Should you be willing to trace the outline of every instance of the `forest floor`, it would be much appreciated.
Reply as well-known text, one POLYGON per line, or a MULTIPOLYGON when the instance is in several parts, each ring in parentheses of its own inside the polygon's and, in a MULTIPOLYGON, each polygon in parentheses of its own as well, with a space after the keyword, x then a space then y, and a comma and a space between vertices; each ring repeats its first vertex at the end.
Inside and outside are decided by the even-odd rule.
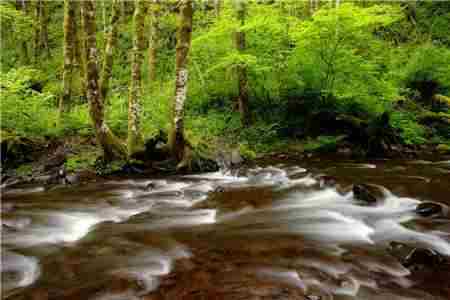
MULTIPOLYGON (((57 139, 44 139, 14 138, 2 141, 1 154, 2 161, 1 174, 1 180, 2 188, 20 184, 42 184, 49 187, 68 184, 76 184, 91 181, 96 181, 112 177, 169 175, 177 172, 173 167, 164 168, 164 163, 158 160, 142 162, 136 160, 128 161, 115 161, 106 165, 100 161, 101 149, 96 145, 94 137, 83 137, 73 136, 57 139)), ((301 140, 288 140, 276 145, 267 146, 268 150, 257 153, 228 144, 224 141, 214 147, 222 150, 208 155, 217 162, 217 167, 231 169, 246 165, 266 164, 271 161, 294 161, 299 162, 312 159, 331 158, 339 160, 356 160, 363 161, 373 157, 365 155, 357 150, 357 146, 347 142, 336 143, 330 146, 324 143, 301 140)), ((381 159, 429 159, 445 157, 450 154, 448 149, 442 149, 438 146, 429 144, 419 145, 420 146, 390 145, 388 153, 380 153, 374 157, 381 159)), ((197 170, 197 172, 212 171, 208 170, 197 170)))

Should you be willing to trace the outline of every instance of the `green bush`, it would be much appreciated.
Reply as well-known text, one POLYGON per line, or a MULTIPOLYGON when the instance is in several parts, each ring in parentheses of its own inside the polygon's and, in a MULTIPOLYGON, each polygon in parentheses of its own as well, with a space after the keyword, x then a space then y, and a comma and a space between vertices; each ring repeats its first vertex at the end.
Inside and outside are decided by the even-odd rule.
POLYGON ((411 145, 418 144, 422 144, 426 142, 426 131, 424 127, 418 123, 416 118, 413 113, 405 112, 399 112, 397 111, 390 114, 390 122, 393 127, 399 130, 401 138, 405 144, 411 145))
POLYGON ((60 133, 57 125, 57 111, 54 106, 55 98, 52 94, 38 91, 41 87, 41 78, 42 74, 37 70, 30 68, 22 67, 24 68, 12 69, 6 73, 1 73, 0 76, 2 101, 1 102, 1 128, 15 131, 17 135, 30 136, 45 136, 43 135, 54 136, 60 133))

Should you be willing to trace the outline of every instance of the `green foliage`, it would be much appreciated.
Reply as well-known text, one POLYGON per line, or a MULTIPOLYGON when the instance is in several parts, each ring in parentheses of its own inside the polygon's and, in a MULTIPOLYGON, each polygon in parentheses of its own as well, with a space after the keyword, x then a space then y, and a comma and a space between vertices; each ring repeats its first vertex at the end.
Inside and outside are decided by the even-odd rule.
POLYGON ((391 113, 390 118, 390 122, 393 127, 399 130, 401 138, 402 138, 404 143, 410 145, 418 144, 422 144, 426 142, 426 131, 424 127, 418 123, 414 113, 396 111, 391 113))
POLYGON ((252 160, 256 158, 256 154, 254 150, 252 150, 250 146, 246 143, 242 143, 240 144, 239 145, 239 152, 240 154, 243 158, 248 160, 252 160))
POLYGON ((32 174, 33 170, 33 166, 30 164, 22 164, 24 165, 20 165, 16 170, 17 175, 22 176, 27 176, 32 174))
POLYGON ((448 63, 450 60, 450 49, 429 44, 426 44, 410 50, 410 54, 402 59, 400 67, 401 71, 400 75, 405 85, 409 90, 409 94, 413 97, 415 96, 421 100, 430 100, 428 99, 420 99, 426 97, 430 97, 435 93, 447 94, 450 90, 450 69, 448 63))
POLYGON ((303 147, 304 150, 310 152, 316 151, 321 152, 333 152, 336 150, 338 142, 342 140, 346 136, 319 136, 315 139, 311 139, 307 140, 303 147))
POLYGON ((26 136, 42 136, 46 135, 51 136, 58 134, 57 121, 57 112, 55 108, 55 99, 53 95, 48 93, 42 93, 38 91, 41 87, 42 83, 41 79, 42 75, 39 71, 31 68, 23 67, 24 68, 12 69, 9 72, 0 74, 1 93, 2 97, 1 106, 2 121, 1 125, 3 129, 12 129, 16 131, 16 134, 26 136))
POLYGON ((384 54, 382 42, 373 32, 387 26, 399 20, 401 16, 397 6, 372 6, 368 8, 361 8, 351 4, 344 4, 339 10, 331 9, 324 9, 315 14, 313 19, 299 24, 296 31, 292 31, 291 36, 295 39, 297 46, 295 53, 291 58, 291 72, 298 76, 297 84, 299 89, 304 91, 313 90, 318 91, 317 95, 321 95, 318 100, 326 101, 331 96, 339 102, 357 102, 367 106, 368 111, 381 112, 384 108, 386 103, 395 97, 397 93, 395 86, 385 78, 384 70, 380 66, 384 54))

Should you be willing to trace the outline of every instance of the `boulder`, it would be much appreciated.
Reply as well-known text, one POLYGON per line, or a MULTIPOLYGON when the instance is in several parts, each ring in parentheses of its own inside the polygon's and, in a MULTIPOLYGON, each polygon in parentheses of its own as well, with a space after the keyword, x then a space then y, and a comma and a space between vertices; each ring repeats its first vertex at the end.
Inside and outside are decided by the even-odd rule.
POLYGON ((435 149, 436 151, 437 152, 441 154, 450 154, 450 146, 445 144, 440 144, 438 145, 437 145, 435 149))
POLYGON ((378 186, 369 184, 355 184, 352 189, 353 193, 355 199, 359 200, 367 204, 374 204, 381 200, 384 196, 384 192, 378 186))
POLYGON ((445 260, 442 255, 430 249, 414 248, 406 257, 404 260, 403 265, 408 268, 421 268, 425 267, 432 268, 439 267, 445 260))
POLYGON ((423 217, 448 217, 449 215, 449 208, 447 205, 439 203, 428 201, 427 202, 423 202, 418 205, 417 206, 415 210, 416 214, 423 217))

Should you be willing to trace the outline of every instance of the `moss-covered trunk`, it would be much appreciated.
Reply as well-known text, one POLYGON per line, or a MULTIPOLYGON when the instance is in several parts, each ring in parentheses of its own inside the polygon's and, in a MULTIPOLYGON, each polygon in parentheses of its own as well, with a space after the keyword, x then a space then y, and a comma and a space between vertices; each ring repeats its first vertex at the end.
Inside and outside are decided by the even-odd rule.
MULTIPOLYGON (((74 62, 75 66, 78 70, 79 77, 80 83, 81 94, 83 95, 85 99, 87 98, 86 93, 86 63, 85 58, 83 54, 85 50, 85 40, 83 37, 83 30, 76 30, 74 37, 74 62)), ((76 13, 73 22, 76 29, 77 24, 83 28, 83 20, 81 16, 80 2, 77 1, 76 6, 76 13)))
POLYGON ((41 46, 40 40, 41 36, 41 22, 42 24, 41 15, 41 11, 42 1, 38 0, 34 2, 34 19, 37 24, 38 25, 34 27, 34 46, 33 44, 34 50, 34 62, 36 65, 39 61, 39 57, 41 52, 40 46, 41 46))
MULTIPOLYGON (((24 41, 20 43, 21 50, 20 53, 20 58, 22 65, 26 65, 29 64, 30 60, 29 55, 28 46, 26 41, 24 41)), ((16 0, 16 6, 17 10, 19 10, 23 11, 23 14, 26 15, 28 14, 28 6, 26 1, 25 0, 19 1, 21 0, 16 0)))
POLYGON ((121 12, 121 2, 118 0, 113 0, 112 7, 111 23, 109 24, 109 28, 107 33, 106 42, 102 72, 100 83, 102 98, 106 100, 109 88, 109 84, 112 73, 114 48, 116 47, 116 44, 118 32, 118 25, 120 20, 121 12))
POLYGON ((49 7, 48 9, 49 4, 47 1, 43 1, 41 0, 40 3, 40 11, 39 9, 40 17, 39 16, 40 23, 40 29, 39 48, 42 54, 42 50, 46 54, 47 58, 50 57, 49 39, 48 35, 49 13, 49 7))
MULTIPOLYGON (((241 64, 237 66, 236 70, 237 74, 238 92, 238 105, 241 118, 241 122, 243 126, 248 126, 250 123, 250 117, 248 105, 248 88, 247 67, 241 64)), ((235 4, 236 6, 236 11, 238 20, 241 26, 245 25, 246 9, 246 2, 242 0, 237 0, 235 4)), ((235 46, 237 50, 241 53, 245 50, 246 46, 245 33, 239 28, 235 35, 235 46)))
POLYGON ((75 0, 64 0, 64 30, 63 53, 63 83, 62 81, 63 89, 62 94, 59 101, 59 113, 61 114, 67 109, 71 97, 73 77, 74 57, 74 41, 75 25, 74 21, 76 8, 76 4, 75 0))
POLYGON ((187 95, 188 79, 188 66, 187 68, 188 56, 191 46, 192 24, 192 18, 193 14, 192 5, 192 1, 188 0, 181 0, 179 8, 179 22, 177 30, 176 63, 176 71, 175 94, 173 102, 172 121, 169 137, 169 147, 172 154, 176 160, 181 161, 183 158, 186 142, 184 134, 184 108, 187 95))
POLYGON ((145 17, 147 10, 147 3, 144 1, 137 1, 134 16, 134 37, 133 41, 132 64, 131 83, 129 95, 128 112, 128 138, 127 143, 129 156, 142 148, 143 142, 140 130, 140 122, 141 100, 142 95, 141 90, 141 82, 142 76, 141 71, 142 63, 144 58, 145 44, 145 17))
POLYGON ((90 114, 96 135, 97 141, 101 146, 106 160, 111 160, 115 158, 122 157, 126 154, 125 146, 116 138, 108 127, 104 119, 104 102, 99 84, 98 57, 96 39, 96 19, 95 0, 85 0, 81 2, 81 11, 84 29, 84 36, 86 48, 85 51, 87 87, 87 97, 89 102, 90 114))
POLYGON ((156 74, 157 58, 159 43, 159 39, 161 7, 159 0, 157 0, 151 3, 150 10, 151 14, 150 35, 149 39, 148 60, 148 76, 151 89, 156 78, 156 74))

